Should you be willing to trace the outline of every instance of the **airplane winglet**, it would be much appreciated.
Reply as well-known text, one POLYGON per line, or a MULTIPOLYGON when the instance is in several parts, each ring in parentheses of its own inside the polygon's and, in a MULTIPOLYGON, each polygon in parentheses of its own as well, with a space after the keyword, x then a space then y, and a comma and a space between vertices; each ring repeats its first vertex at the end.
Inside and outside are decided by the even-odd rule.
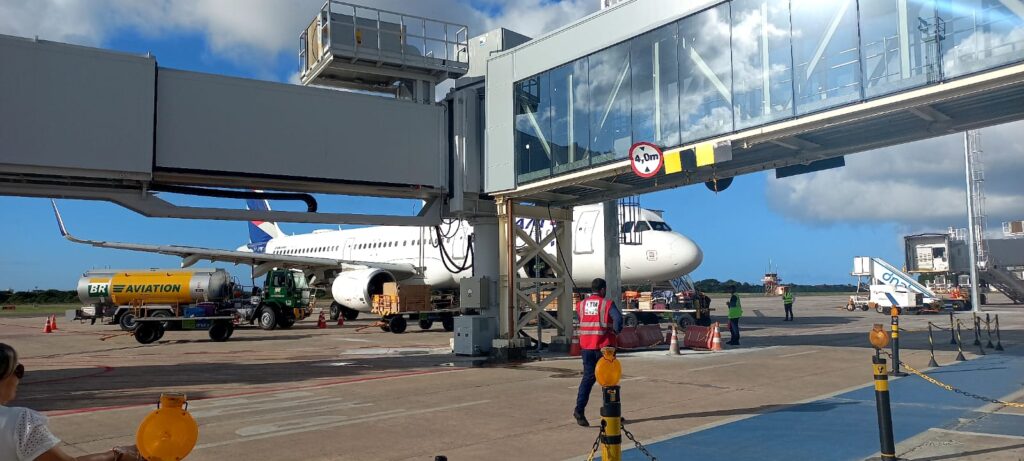
POLYGON ((57 206, 55 200, 51 199, 51 202, 59 228, 62 237, 68 238, 70 234, 68 233, 57 206))

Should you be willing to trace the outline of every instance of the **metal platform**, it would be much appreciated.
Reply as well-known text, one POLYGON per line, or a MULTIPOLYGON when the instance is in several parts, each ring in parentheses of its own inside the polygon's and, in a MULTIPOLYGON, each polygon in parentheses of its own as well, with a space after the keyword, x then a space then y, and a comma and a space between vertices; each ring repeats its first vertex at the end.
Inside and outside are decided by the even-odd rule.
MULTIPOLYGON (((462 77, 469 69, 468 27, 462 25, 341 2, 328 0, 314 19, 300 35, 299 58, 302 83, 372 91, 394 92, 401 97, 403 81, 426 81, 435 84, 445 79, 462 77)), ((415 97, 411 98, 429 103, 434 101, 415 97)), ((414 88, 405 88, 411 93, 415 93, 414 88)))

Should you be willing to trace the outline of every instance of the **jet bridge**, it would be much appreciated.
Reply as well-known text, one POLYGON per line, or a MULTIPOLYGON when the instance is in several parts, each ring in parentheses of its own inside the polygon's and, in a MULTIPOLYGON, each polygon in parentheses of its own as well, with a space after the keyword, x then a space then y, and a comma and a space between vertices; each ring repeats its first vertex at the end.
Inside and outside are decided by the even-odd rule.
POLYGON ((153 56, 140 56, 31 39, 0 35, 0 164, 0 194, 11 195, 108 200, 148 216, 212 219, 399 225, 433 225, 440 222, 442 204, 448 193, 449 169, 446 110, 433 101, 433 86, 442 79, 463 74, 468 70, 467 27, 330 1, 303 35, 303 82, 367 90, 393 89, 394 97, 386 98, 353 92, 259 81, 162 68, 153 56), (235 197, 246 193, 228 189, 287 191, 274 197, 306 200, 310 212, 260 211, 181 207, 161 199, 156 192, 235 197), (426 204, 417 216, 395 216, 318 213, 311 193, 422 199, 426 204))

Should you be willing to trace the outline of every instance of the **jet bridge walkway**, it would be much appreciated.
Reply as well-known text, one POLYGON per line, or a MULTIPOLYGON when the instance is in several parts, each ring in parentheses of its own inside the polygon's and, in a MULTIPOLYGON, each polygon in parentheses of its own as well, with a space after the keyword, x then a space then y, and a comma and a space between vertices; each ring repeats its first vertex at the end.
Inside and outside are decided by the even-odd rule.
POLYGON ((433 225, 440 222, 442 200, 447 193, 448 167, 446 116, 443 106, 391 98, 160 68, 155 58, 9 36, 0 37, 0 194, 113 201, 147 216, 242 220, 257 219, 302 222, 402 225, 433 225), (158 197, 154 191, 219 195, 223 188, 248 189, 419 199, 427 203, 417 216, 396 216, 179 207, 158 197))

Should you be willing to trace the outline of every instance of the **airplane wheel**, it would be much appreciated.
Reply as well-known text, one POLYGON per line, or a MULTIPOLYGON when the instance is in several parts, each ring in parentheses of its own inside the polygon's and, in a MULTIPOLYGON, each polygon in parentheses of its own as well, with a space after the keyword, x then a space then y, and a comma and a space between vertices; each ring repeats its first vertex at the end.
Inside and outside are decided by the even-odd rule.
POLYGON ((160 335, 158 324, 150 322, 138 323, 134 331, 134 336, 137 341, 142 344, 149 344, 156 341, 160 335))
POLYGON ((337 321, 337 320, 341 314, 341 306, 337 302, 333 302, 330 307, 329 314, 329 319, 332 321, 337 321))
POLYGON ((423 330, 428 330, 432 327, 433 323, 433 321, 429 319, 420 319, 418 323, 419 323, 419 327, 423 330))
POLYGON ((400 334, 405 332, 407 327, 407 323, 405 318, 401 315, 397 315, 388 320, 388 325, 391 332, 396 334, 400 334))
POLYGON ((359 311, 352 309, 342 307, 342 311, 341 312, 344 317, 346 321, 351 321, 357 319, 360 313, 359 311))

